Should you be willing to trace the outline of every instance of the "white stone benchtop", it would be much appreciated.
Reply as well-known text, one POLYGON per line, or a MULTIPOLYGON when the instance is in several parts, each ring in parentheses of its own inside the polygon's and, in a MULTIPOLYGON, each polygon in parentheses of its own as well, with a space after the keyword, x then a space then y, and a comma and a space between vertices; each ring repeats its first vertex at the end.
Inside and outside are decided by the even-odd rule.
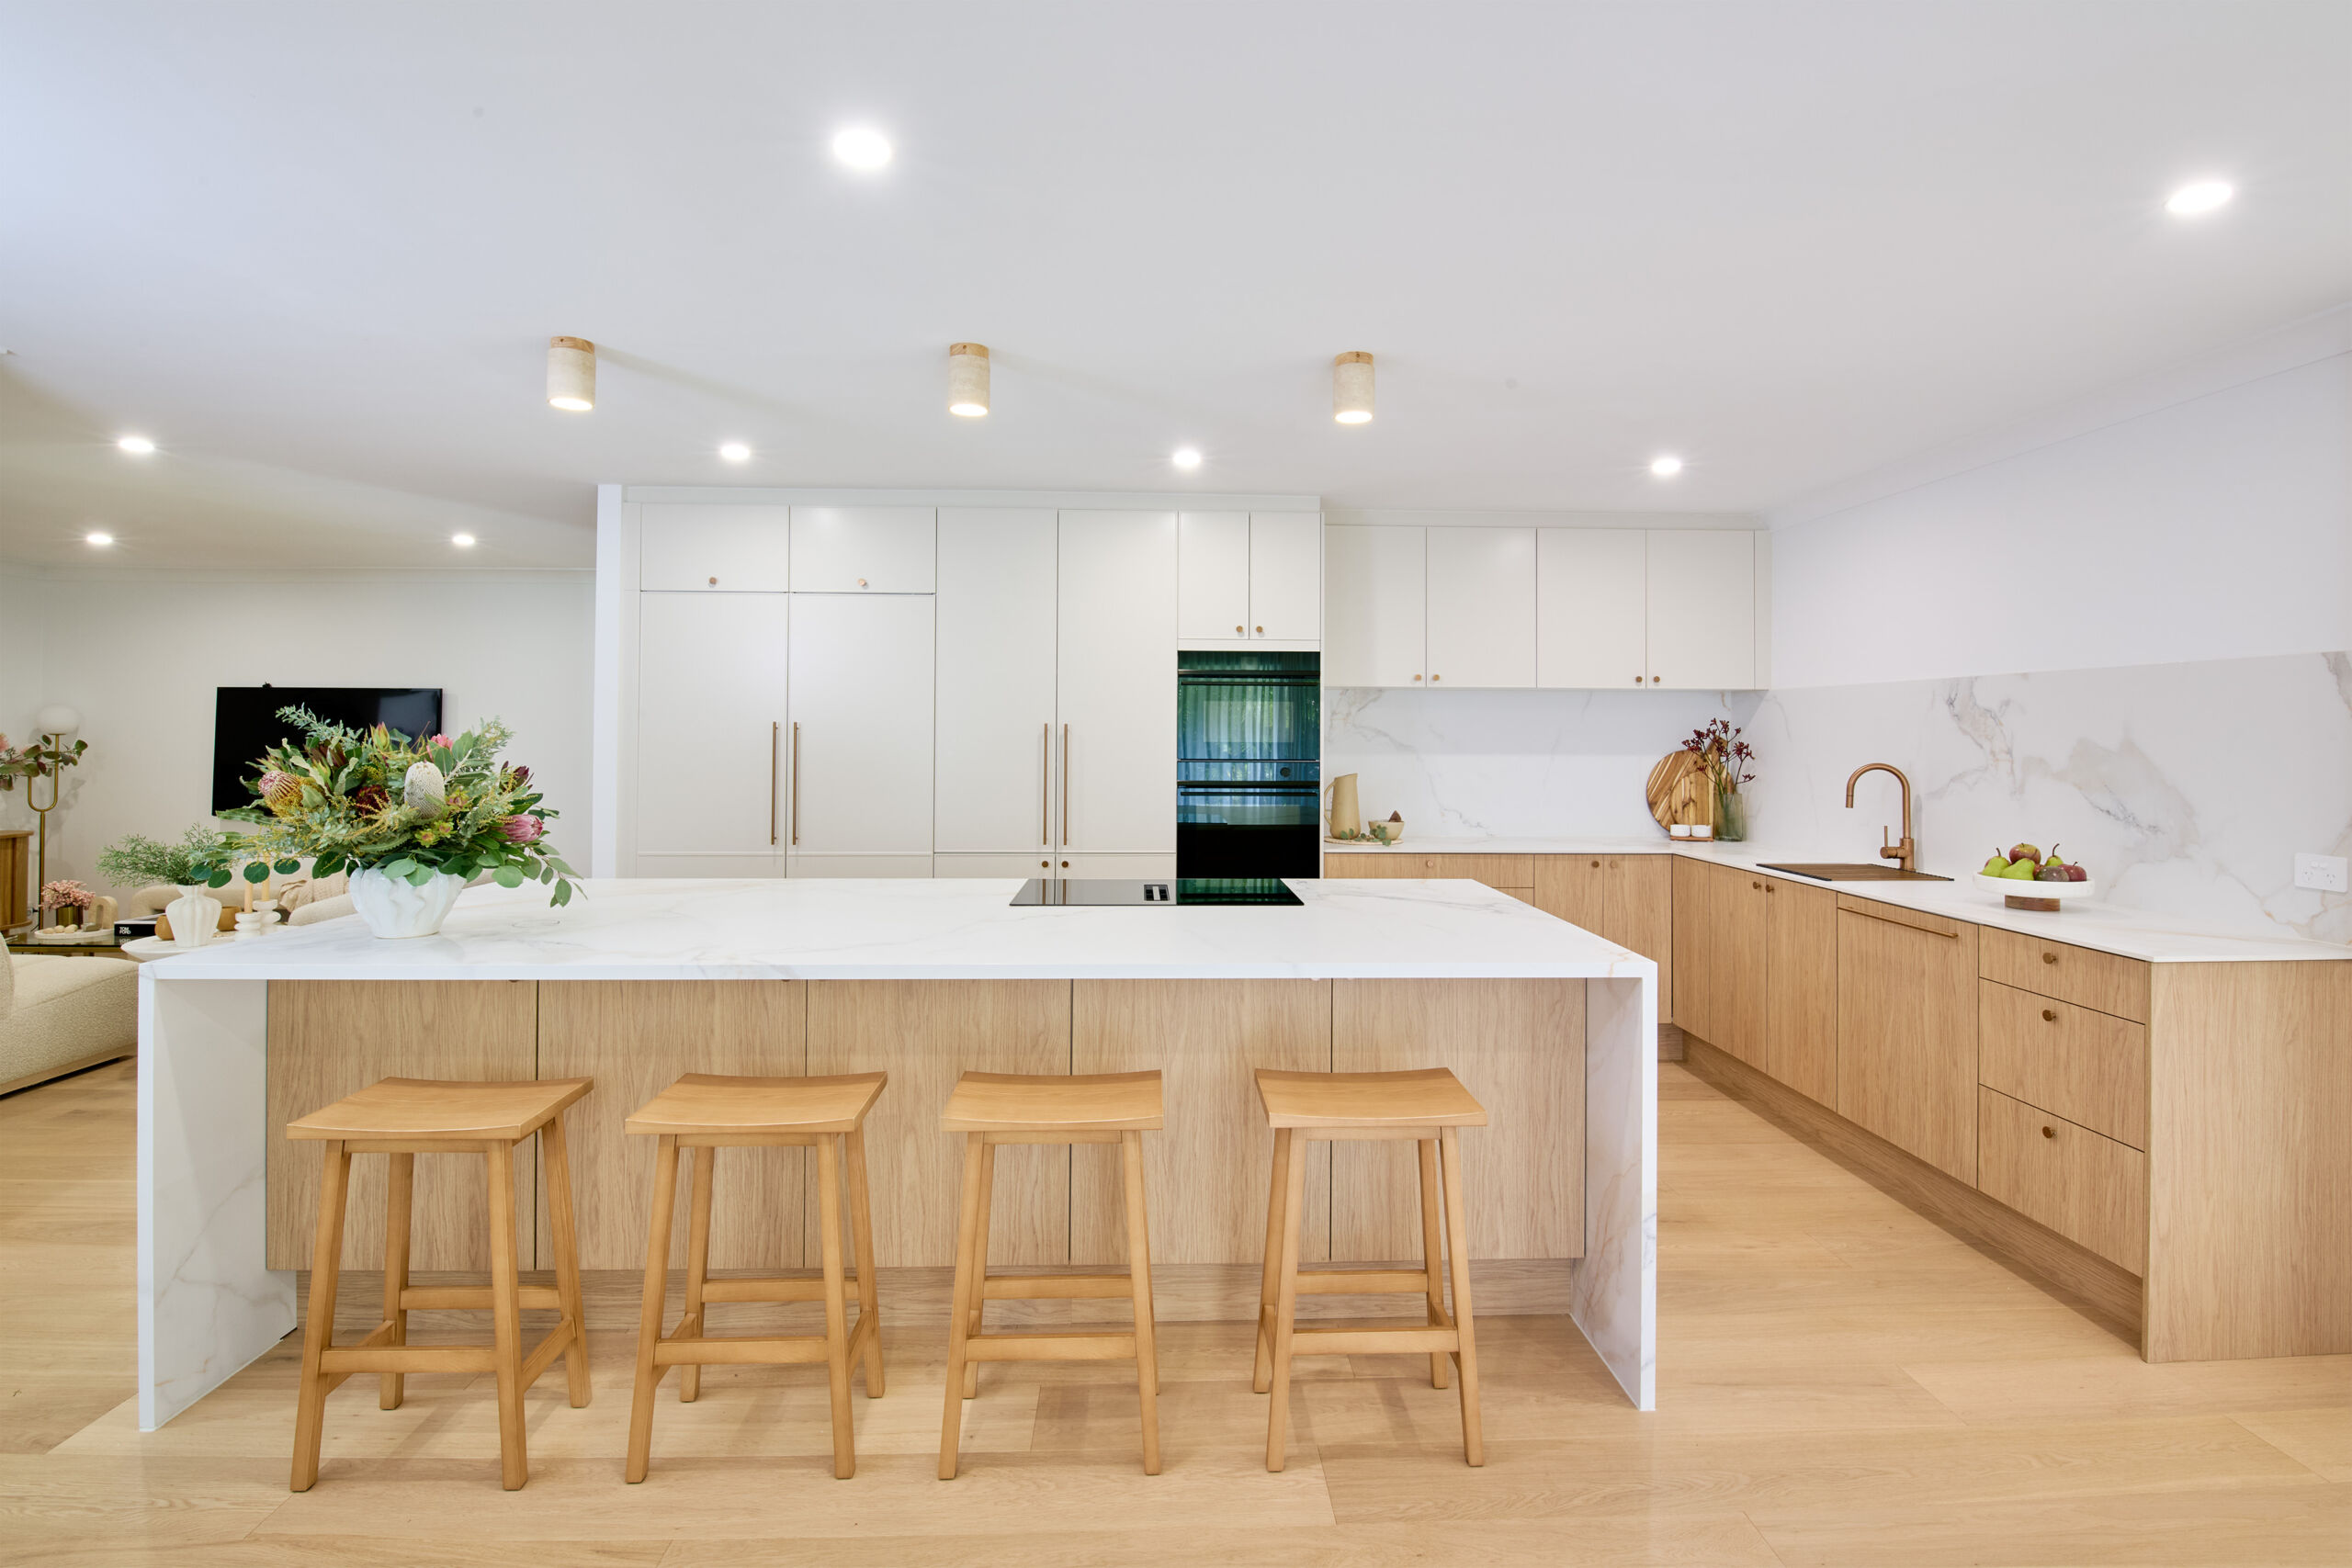
POLYGON ((587 880, 569 907, 549 908, 544 887, 468 889, 435 938, 376 940, 355 916, 209 945, 144 966, 158 979, 457 979, 1452 978, 1655 976, 1652 961, 1472 881, 1298 880, 1290 884, 1304 901, 1295 906, 1012 907, 1015 879, 587 880))
MULTIPOLYGON (((1999 897, 1980 889, 1965 874, 1950 882, 1842 881, 1833 883, 1770 872, 1797 884, 1828 887, 1854 897, 2154 963, 2352 961, 2352 947, 2288 936, 2269 937, 2205 926, 2188 917, 2112 905, 2100 897, 2069 902, 2058 914, 2009 909, 1999 897)), ((1325 840, 1327 854, 1427 855, 1464 854, 1671 854, 1754 871, 1771 863, 1833 863, 1863 857, 1740 843, 1689 842, 1662 838, 1523 838, 1408 839, 1396 847, 1325 840)), ((2018 884, 2019 892, 2030 895, 2031 884, 2018 884)))

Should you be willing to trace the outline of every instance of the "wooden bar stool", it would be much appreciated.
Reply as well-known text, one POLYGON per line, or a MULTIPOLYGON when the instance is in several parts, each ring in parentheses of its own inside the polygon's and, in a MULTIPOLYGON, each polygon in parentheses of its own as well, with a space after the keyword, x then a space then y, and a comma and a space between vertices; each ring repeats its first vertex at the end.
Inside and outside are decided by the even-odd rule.
POLYGON ((1254 1076, 1275 1142, 1253 1384, 1258 1393, 1272 1392, 1266 1462, 1269 1472, 1283 1469, 1291 1362, 1295 1355, 1429 1351, 1432 1387, 1446 1387, 1448 1354, 1458 1366, 1465 1459, 1472 1467, 1483 1464, 1466 1223, 1457 1128, 1487 1124, 1487 1112, 1446 1068, 1343 1075, 1261 1069, 1254 1076), (1306 1141, 1403 1140, 1418 1142, 1424 1267, 1418 1270, 1354 1269, 1298 1271, 1306 1141), (1421 1293, 1426 1297, 1426 1326, 1411 1328, 1296 1328, 1295 1299, 1301 1294, 1421 1293), (1441 1153, 1443 1166, 1442 1217, 1453 1290, 1450 1314, 1440 1265, 1441 1153))
POLYGON ((967 1134, 939 1475, 944 1481, 957 1474, 962 1401, 976 1395, 978 1363, 988 1360, 1135 1359, 1140 1404, 1144 1471, 1154 1475, 1161 1470, 1155 1396, 1159 1387, 1140 1133, 1163 1127, 1162 1079, 1157 1070, 1125 1074, 1032 1076, 967 1072, 961 1076, 943 1114, 943 1130, 967 1134), (1125 1274, 989 1275, 986 1268, 995 1145, 1009 1144, 1064 1144, 1118 1143, 1122 1147, 1129 1267, 1125 1274), (983 1316, 988 1300, 1111 1298, 1128 1296, 1135 1311, 1133 1331, 985 1333, 983 1316))
POLYGON ((288 1125, 288 1139, 321 1141, 323 1164, 300 1389, 290 1489, 306 1492, 317 1481, 325 1396, 353 1373, 380 1373, 380 1406, 389 1411, 401 1404, 404 1374, 413 1371, 492 1371, 496 1376, 503 1485, 521 1488, 528 1478, 523 1397, 559 1353, 565 1357, 571 1405, 585 1406, 592 1393, 584 1336, 571 1179, 560 1113, 592 1089, 592 1078, 492 1083, 388 1078, 288 1125), (488 1286, 416 1287, 408 1284, 414 1156, 445 1153, 485 1155, 491 1282, 488 1286), (379 1153, 389 1156, 383 1322, 356 1343, 338 1348, 333 1338, 352 1156, 379 1153), (537 1132, 542 1141, 558 1284, 554 1288, 519 1285, 514 1216, 515 1146, 537 1132), (492 1315, 492 1345, 409 1347, 405 1340, 410 1310, 489 1310, 492 1315), (557 1310, 561 1320, 526 1358, 522 1352, 520 1314, 525 1308, 557 1310))
POLYGON ((685 1075, 628 1119, 627 1133, 659 1137, 625 1479, 641 1483, 648 1472, 655 1392, 667 1368, 679 1366, 681 1402, 698 1397, 700 1367, 708 1364, 826 1364, 829 1372, 835 1475, 848 1480, 856 1471, 850 1393, 853 1366, 863 1357, 868 1398, 879 1398, 886 1389, 862 1123, 888 1082, 885 1072, 829 1077, 777 1077, 685 1075), (718 1147, 809 1146, 816 1147, 823 1277, 707 1280, 715 1153, 718 1147), (794 1303, 823 1302, 826 1326, 822 1336, 713 1336, 705 1332, 707 1305, 720 1303, 794 1303), (695 1149, 684 1316, 673 1331, 662 1334, 674 1197, 682 1149, 695 1149), (856 1271, 850 1277, 843 1254, 842 1167, 856 1271), (854 1328, 847 1321, 847 1289, 855 1287, 859 1310, 854 1328))

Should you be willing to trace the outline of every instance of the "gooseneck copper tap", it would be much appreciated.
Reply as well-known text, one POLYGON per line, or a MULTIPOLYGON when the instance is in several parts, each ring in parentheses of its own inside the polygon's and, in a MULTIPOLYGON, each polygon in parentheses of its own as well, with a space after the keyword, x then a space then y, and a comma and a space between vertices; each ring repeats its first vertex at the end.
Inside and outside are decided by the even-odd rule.
POLYGON ((1895 860, 1903 871, 1914 871, 1917 847, 1913 835, 1910 784, 1905 774, 1891 763, 1872 762, 1860 767, 1850 775, 1846 787, 1845 806, 1853 808, 1856 782, 1871 771, 1885 771, 1895 778, 1901 788, 1901 808, 1902 836, 1898 843, 1884 843, 1886 830, 1883 827, 1883 847, 1878 852, 1881 858, 1895 860))

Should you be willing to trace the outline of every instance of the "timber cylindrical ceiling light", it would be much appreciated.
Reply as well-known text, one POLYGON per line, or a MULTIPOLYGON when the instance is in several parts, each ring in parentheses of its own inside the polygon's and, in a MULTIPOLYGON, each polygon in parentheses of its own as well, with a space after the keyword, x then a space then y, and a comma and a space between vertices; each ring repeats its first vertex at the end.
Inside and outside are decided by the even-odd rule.
POLYGON ((949 345, 949 412, 963 417, 984 417, 989 411, 989 352, 985 345, 970 343, 959 343, 949 345))
POLYGON ((571 412, 592 411, 594 403, 595 354, 594 343, 578 337, 551 336, 548 353, 547 381, 548 402, 555 408, 571 412))
POLYGON ((1374 375, 1373 355, 1368 352, 1353 351, 1339 354, 1334 359, 1333 377, 1334 420, 1350 425, 1365 423, 1373 419, 1374 405, 1374 375))

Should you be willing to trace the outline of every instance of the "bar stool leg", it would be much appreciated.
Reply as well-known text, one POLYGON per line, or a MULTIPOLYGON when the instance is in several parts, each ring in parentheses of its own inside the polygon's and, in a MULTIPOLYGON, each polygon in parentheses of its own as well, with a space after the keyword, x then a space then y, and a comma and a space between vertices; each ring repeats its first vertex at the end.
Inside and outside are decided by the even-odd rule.
POLYGON ((541 1150, 548 1177, 548 1200, 559 1294, 565 1323, 572 1337, 564 1353, 570 1404, 576 1409, 591 1403, 592 1388, 576 1239, 576 1226, 567 1145, 560 1116, 541 1129, 541 1150))
POLYGON ((950 1319, 950 1342, 945 1381, 942 1443, 938 1473, 943 1481, 956 1478, 959 1456, 961 1409, 967 1360, 966 1345, 970 1330, 970 1303, 978 1298, 980 1265, 976 1262, 974 1247, 981 1207, 984 1146, 981 1134, 967 1134, 963 1184, 959 1213, 957 1262, 950 1319))
MULTIPOLYGON (((383 1319, 389 1329, 386 1344, 394 1347, 405 1346, 407 1312, 401 1303, 409 1276, 414 1155, 396 1152, 389 1156, 383 1291, 383 1319)), ((388 1371, 380 1376, 379 1408, 389 1411, 400 1408, 404 1397, 404 1374, 388 1371)))
MULTIPOLYGON (((1433 1326, 1444 1322, 1446 1310, 1441 1230, 1442 1213, 1439 1176, 1439 1153, 1436 1140, 1417 1140, 1420 1186, 1420 1210, 1429 1320, 1433 1326)), ((1438 1389, 1449 1386, 1449 1355, 1442 1350, 1430 1356, 1431 1387, 1438 1389)))
POLYGON ((838 1479, 852 1479, 855 1471, 847 1321, 842 1245, 841 1156, 837 1135, 823 1135, 818 1140, 819 1193, 824 1294, 826 1356, 830 1387, 835 1473, 838 1479))
POLYGON ((1129 1130, 1121 1134, 1126 1223, 1136 1341, 1136 1365, 1145 1473, 1157 1475, 1161 1471, 1157 1402, 1159 1380, 1140 1132, 1129 1130))
POLYGON ((514 1219, 514 1145, 496 1142, 488 1147, 486 1191, 489 1211, 494 1362, 499 1409, 502 1482, 506 1490, 520 1489, 528 1478, 524 1414, 518 1269, 514 1219))
POLYGON ((1292 1147, 1292 1130, 1284 1128, 1275 1130, 1263 1263, 1252 1390, 1262 1394, 1272 1387, 1272 1329, 1267 1314, 1275 1307, 1279 1288, 1283 1220, 1283 1200, 1287 1191, 1287 1168, 1292 1147))
POLYGON ((878 1286, 871 1230, 865 1156, 862 1126, 845 1135, 850 1211, 850 1229, 857 1277, 861 1324, 873 1323, 866 1342, 864 1363, 866 1392, 870 1399, 882 1397, 886 1386, 878 1303, 878 1286))
MULTIPOLYGON (((995 1145, 983 1143, 981 1148, 981 1184, 974 1247, 976 1261, 975 1281, 969 1305, 969 1334, 976 1337, 985 1332, 986 1286, 993 1200, 993 1174, 995 1145)), ((971 1399, 978 1395, 978 1362, 967 1360, 962 1388, 963 1398, 971 1399)))
POLYGON ((1305 1173, 1307 1162, 1299 1140, 1294 1138, 1286 1162, 1281 1270, 1272 1331, 1272 1358, 1267 1469, 1277 1473, 1284 1468, 1288 1399, 1290 1389, 1305 1173))
MULTIPOLYGON (((677 1333, 680 1337, 702 1337, 707 1334, 707 1325, 703 1321, 709 1247, 716 1147, 704 1145, 694 1149, 689 1203, 689 1234, 683 1315, 677 1333)), ((679 1399, 684 1404, 698 1398, 701 1366, 690 1363, 679 1367, 679 1399)))
POLYGON ((631 1483, 642 1482, 648 1472, 654 1400, 660 1374, 653 1357, 661 1337, 666 1299, 666 1283, 679 1155, 674 1134, 661 1135, 655 1154, 654 1190, 650 1215, 647 1258, 625 1479, 631 1483))
POLYGON ((1474 1337, 1467 1223, 1457 1128, 1449 1126, 1442 1129, 1443 1183, 1455 1324, 1459 1346, 1460 1389, 1465 1459, 1474 1468, 1484 1464, 1483 1436, 1479 1411, 1477 1373, 1474 1337))
POLYGON ((351 1157, 345 1142, 322 1142, 322 1166, 289 1490, 306 1492, 317 1482, 326 1389, 321 1365, 324 1351, 332 1345, 351 1157))

